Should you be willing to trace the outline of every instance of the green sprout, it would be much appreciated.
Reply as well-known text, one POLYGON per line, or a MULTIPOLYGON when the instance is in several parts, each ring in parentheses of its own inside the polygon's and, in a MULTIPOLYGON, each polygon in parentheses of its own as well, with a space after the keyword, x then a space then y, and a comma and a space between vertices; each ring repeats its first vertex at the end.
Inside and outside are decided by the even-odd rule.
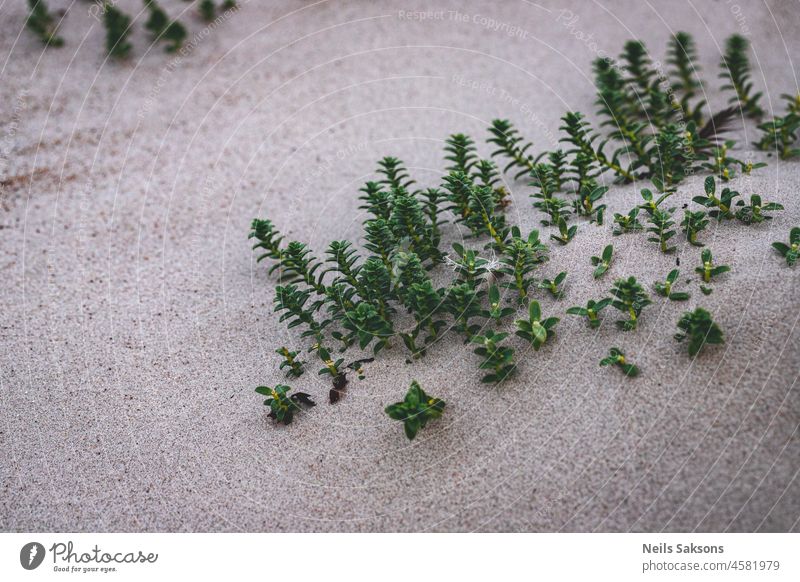
POLYGON ((403 422, 405 434, 409 440, 413 440, 420 429, 425 427, 428 421, 442 417, 446 402, 440 399, 431 397, 424 392, 417 381, 412 381, 411 385, 402 402, 395 403, 386 407, 385 412, 391 419, 403 422))
POLYGON ((800 156, 800 148, 796 147, 800 134, 800 91, 794 96, 786 94, 781 96, 788 101, 787 112, 784 116, 775 117, 757 127, 762 131, 762 136, 756 146, 760 149, 766 151, 777 151, 780 159, 785 160, 800 156))
POLYGON ((637 207, 644 210, 652 216, 656 211, 660 210, 661 204, 670 196, 675 193, 672 191, 668 191, 662 194, 655 200, 651 190, 644 188, 640 193, 644 201, 645 202, 637 207))
POLYGON ((692 246, 705 246, 696 240, 699 232, 705 229, 709 222, 705 211, 691 211, 687 209, 684 214, 684 218, 680 224, 686 234, 687 240, 692 246))
POLYGON ((613 245, 608 244, 603 250, 601 256, 591 256, 591 264, 596 267, 593 273, 593 277, 596 279, 600 277, 608 271, 612 261, 613 245))
POLYGON ((707 311, 698 307, 692 312, 685 312, 677 323, 677 327, 682 331, 674 336, 676 340, 680 341, 689 338, 688 352, 691 357, 695 357, 706 344, 724 344, 723 332, 713 320, 711 314, 707 311))
POLYGON ((703 249, 701 254, 702 266, 695 268, 695 272, 702 275, 703 282, 710 283, 712 278, 727 272, 730 271, 730 267, 725 265, 718 266, 714 266, 712 254, 709 249, 703 249))
POLYGON ((492 137, 487 142, 496 145, 498 149, 492 152, 491 156, 503 155, 511 160, 502 171, 507 172, 512 168, 516 168, 519 170, 514 179, 527 174, 533 170, 535 162, 532 155, 526 152, 533 146, 530 142, 525 142, 511 122, 503 119, 494 119, 488 130, 492 137))
POLYGON ((530 301, 528 313, 528 319, 521 319, 514 321, 517 328, 516 335, 522 338, 530 343, 536 352, 555 334, 554 328, 560 320, 556 317, 552 317, 542 320, 541 308, 538 301, 530 301))
POLYGON ((563 245, 567 244, 573 239, 577 232, 578 227, 575 225, 568 227, 566 221, 563 217, 558 217, 557 226, 559 231, 559 235, 551 234, 549 237, 563 245))
POLYGON ((506 288, 516 290, 521 303, 528 297, 528 288, 534 283, 531 274, 538 265, 546 261, 548 248, 539 239, 539 232, 535 229, 531 231, 526 239, 522 238, 519 228, 515 226, 511 230, 511 236, 500 260, 499 273, 509 277, 513 280, 502 285, 506 288))
POLYGON ((777 211, 785 210, 781 204, 771 202, 769 203, 762 203, 762 198, 758 195, 751 195, 750 200, 750 204, 747 206, 743 200, 739 200, 736 205, 738 208, 735 214, 736 218, 745 224, 757 224, 773 218, 772 216, 764 214, 764 212, 777 211))
POLYGON ((458 171, 464 174, 469 175, 477 162, 478 157, 477 155, 474 141, 468 136, 464 134, 454 134, 445 140, 445 150, 447 154, 445 159, 453 164, 445 169, 449 172, 458 171))
POLYGON ((559 299, 563 298, 564 294, 563 284, 567 276, 567 272, 561 272, 555 276, 553 280, 547 279, 543 279, 537 286, 539 289, 548 290, 554 299, 559 299))
POLYGON ((209 23, 215 20, 216 14, 216 7, 213 0, 202 0, 199 4, 199 10, 201 17, 205 22, 209 23))
POLYGON ((305 363, 299 360, 297 351, 291 351, 285 347, 281 347, 274 351, 283 357, 283 360, 280 365, 279 369, 289 368, 286 373, 288 377, 300 377, 304 371, 303 364, 305 363))
MULTIPOLYGON (((609 189, 607 186, 599 186, 595 183, 589 183, 579 190, 578 197, 574 202, 574 207, 576 214, 592 217, 598 214, 602 216, 602 212, 607 207, 604 205, 596 206, 597 203, 609 189)), ((602 223, 602 218, 598 221, 602 223)))
POLYGON ((319 375, 329 375, 335 382, 344 376, 344 372, 340 369, 344 362, 344 358, 333 359, 327 349, 321 346, 319 346, 317 350, 318 355, 324 366, 318 372, 319 375))
POLYGON ((443 308, 454 317, 454 329, 465 335, 468 342, 481 327, 476 324, 471 324, 470 320, 481 315, 480 298, 478 293, 473 286, 468 283, 452 284, 447 290, 444 297, 443 308))
POLYGON ((724 219, 730 219, 735 216, 731 211, 733 199, 739 196, 739 192, 734 191, 727 187, 723 189, 719 197, 716 196, 716 184, 713 176, 708 176, 705 180, 704 184, 705 196, 698 196, 693 198, 694 202, 711 209, 707 214, 721 222, 724 219))
POLYGON ((508 337, 509 333, 497 333, 489 330, 483 335, 476 335, 471 338, 471 342, 480 345, 473 352, 484 359, 478 368, 491 371, 482 377, 482 383, 497 383, 503 381, 515 371, 516 366, 513 361, 514 351, 511 347, 498 345, 508 337))
POLYGON ((600 326, 601 322, 599 318, 599 313, 606 307, 611 304, 613 300, 610 298, 605 298, 599 301, 589 300, 586 307, 577 306, 571 307, 566 311, 567 314, 587 317, 589 326, 594 329, 600 326))
POLYGON ((612 347, 609 352, 609 356, 600 360, 600 366, 604 366, 615 365, 621 368, 625 375, 629 377, 636 377, 639 373, 639 368, 633 364, 628 362, 623 352, 618 347, 612 347))
POLYGON ((654 284, 654 288, 657 294, 673 301, 682 301, 690 299, 690 294, 686 292, 679 292, 673 291, 673 287, 679 277, 679 270, 674 268, 667 276, 664 282, 657 282, 654 284))
POLYGON ((676 235, 676 231, 670 228, 676 223, 672 220, 672 213, 674 209, 665 210, 657 209, 649 216, 649 221, 652 226, 646 228, 647 232, 652 233, 653 236, 648 237, 648 241, 659 243, 659 247, 662 253, 671 253, 677 248, 668 244, 671 238, 676 235))
POLYGON ((628 233, 641 231, 644 227, 637 219, 640 209, 638 206, 629 211, 627 215, 616 213, 614 215, 614 223, 616 226, 612 233, 613 235, 617 236, 628 233))
POLYGON ((637 281, 635 277, 632 276, 627 279, 618 279, 614 284, 610 292, 613 297, 611 305, 620 311, 629 315, 629 319, 617 321, 616 325, 625 331, 630 331, 636 329, 639 317, 644 307, 648 306, 652 303, 648 295, 643 288, 637 281))
POLYGON ((748 54, 750 47, 749 41, 741 35, 735 34, 726 39, 725 52, 720 65, 722 72, 719 76, 729 82, 721 88, 735 92, 734 96, 729 99, 729 103, 738 104, 744 114, 751 118, 758 119, 763 115, 763 111, 758 104, 762 92, 752 93, 753 85, 751 78, 750 66, 748 54))
POLYGON ((773 242, 771 246, 786 259, 787 264, 790 266, 794 266, 800 256, 800 227, 795 227, 791 229, 789 239, 789 245, 782 242, 773 242))
POLYGON ((258 386, 255 390, 256 393, 267 396, 263 404, 270 407, 270 412, 268 416, 277 422, 287 425, 291 424, 295 413, 302 410, 302 405, 309 407, 315 406, 309 395, 303 392, 298 392, 289 396, 290 386, 279 384, 273 388, 268 386, 258 386))
POLYGON ((26 21, 26 26, 39 38, 41 42, 47 46, 60 47, 64 44, 63 38, 57 35, 58 25, 55 18, 50 12, 45 0, 28 0, 30 11, 29 15, 26 21))
POLYGON ((116 58, 124 58, 128 56, 133 46, 127 40, 131 30, 131 19, 112 4, 106 1, 103 6, 104 14, 104 23, 106 30, 106 48, 109 55, 116 58))
POLYGON ((502 324, 503 319, 514 314, 515 310, 509 307, 503 307, 501 303, 501 297, 499 289, 496 285, 491 285, 488 292, 489 306, 489 310, 482 313, 483 317, 494 320, 497 325, 502 324))

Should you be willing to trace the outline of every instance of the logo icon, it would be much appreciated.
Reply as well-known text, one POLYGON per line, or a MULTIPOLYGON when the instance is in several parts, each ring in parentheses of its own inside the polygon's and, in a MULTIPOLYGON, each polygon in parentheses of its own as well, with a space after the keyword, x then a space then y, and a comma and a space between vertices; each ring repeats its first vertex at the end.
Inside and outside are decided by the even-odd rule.
POLYGON ((23 568, 27 570, 33 570, 40 566, 45 557, 45 549, 43 545, 37 542, 30 542, 23 546, 20 552, 20 562, 23 568))

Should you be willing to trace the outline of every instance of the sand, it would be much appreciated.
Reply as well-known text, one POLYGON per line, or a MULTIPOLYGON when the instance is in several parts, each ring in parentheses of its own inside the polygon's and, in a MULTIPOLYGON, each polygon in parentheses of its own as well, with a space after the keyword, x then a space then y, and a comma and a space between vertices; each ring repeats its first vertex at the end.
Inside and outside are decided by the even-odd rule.
MULTIPOLYGON (((748 35, 754 46, 754 81, 768 110, 783 110, 778 95, 798 89, 791 56, 800 54, 796 3, 576 2, 563 13, 564 2, 241 2, 242 10, 207 30, 184 2, 161 2, 190 28, 190 49, 178 60, 149 44, 140 25, 133 36, 134 54, 125 64, 105 60, 102 29, 85 3, 50 0, 51 8, 70 8, 62 29, 68 45, 46 52, 24 28, 23 2, 3 3, 0 33, 3 190, 0 257, 0 531, 797 531, 800 518, 797 269, 789 269, 769 246, 800 223, 800 166, 752 151, 757 134, 751 121, 735 133, 741 156, 767 160, 770 166, 731 185, 787 207, 772 223, 749 227, 726 222, 703 235, 718 262, 733 267, 704 297, 692 275, 700 250, 681 244, 682 285, 693 293, 686 305, 655 299, 635 333, 622 334, 609 323, 595 333, 565 309, 603 295, 617 276, 634 275, 649 285, 674 268, 676 257, 663 255, 642 236, 611 237, 610 228, 583 225, 572 244, 554 248, 541 277, 568 270, 567 297, 559 302, 539 294, 545 314, 562 316, 554 342, 535 354, 518 342, 519 375, 498 388, 479 384, 476 357, 452 337, 421 361, 407 365, 400 344, 376 360, 336 407, 325 403, 329 383, 312 372, 290 383, 321 402, 289 427, 273 426, 253 388, 284 381, 274 349, 280 345, 301 346, 270 311, 276 281, 255 261, 246 235, 253 217, 269 217, 290 237, 309 242, 320 255, 330 239, 359 237, 358 189, 384 154, 403 158, 421 185, 436 185, 441 176, 443 139, 452 132, 470 133, 487 156, 486 127, 494 117, 511 118, 539 151, 556 146, 558 119, 567 109, 594 112, 590 64, 599 51, 616 56, 626 38, 642 38, 658 60, 672 31, 685 30, 696 36, 711 104, 725 105, 716 74, 723 38, 737 31, 748 35), (410 444, 382 407, 401 398, 413 378, 447 403, 446 413, 410 444), (693 361, 672 337, 680 312, 699 305, 711 310, 728 340, 693 361), (643 370, 635 381, 597 365, 612 344, 621 347, 643 370), (593 281, 589 259, 613 241, 617 259, 606 278, 593 281)), ((525 184, 508 180, 514 199, 508 216, 526 231, 539 224, 525 184)), ((610 212, 625 211, 637 202, 639 185, 612 188, 607 197, 610 212)), ((702 191, 702 175, 682 183, 673 205, 680 207, 702 191)), ((119 1, 130 13, 139 13, 141 1, 119 1)))

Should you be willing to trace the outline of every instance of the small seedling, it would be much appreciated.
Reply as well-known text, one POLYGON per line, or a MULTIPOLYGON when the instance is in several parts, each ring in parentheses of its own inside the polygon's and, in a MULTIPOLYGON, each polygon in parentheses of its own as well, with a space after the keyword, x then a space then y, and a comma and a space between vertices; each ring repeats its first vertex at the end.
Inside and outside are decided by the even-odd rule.
POLYGON ((623 352, 618 347, 611 347, 608 357, 604 358, 600 361, 600 366, 605 366, 614 365, 618 366, 622 369, 626 376, 635 377, 639 375, 639 370, 637 366, 628 362, 623 352))
POLYGON ((612 303, 612 298, 605 298, 599 301, 589 300, 586 307, 574 306, 567 309, 566 313, 572 315, 577 315, 587 317, 589 326, 594 329, 600 326, 601 322, 599 315, 600 311, 612 303))
POLYGON ((690 294, 686 292, 679 292, 673 291, 673 286, 679 278, 679 270, 674 268, 667 276, 665 282, 657 282, 654 284, 654 288, 657 294, 673 301, 682 301, 690 299, 690 294))
POLYGON ((113 57, 120 58, 124 58, 128 56, 132 48, 131 44, 126 40, 131 31, 131 18, 125 14, 109 2, 105 2, 104 7, 104 24, 106 28, 106 46, 108 54, 113 57))
POLYGON ((567 276, 567 272, 560 272, 553 280, 545 279, 538 284, 538 288, 549 291, 554 299, 561 299, 564 295, 563 284, 567 276))
POLYGON ((783 206, 777 203, 762 203, 760 195, 751 195, 750 205, 745 205, 744 200, 739 200, 736 205, 738 208, 735 214, 736 218, 745 224, 761 223, 774 217, 764 214, 764 212, 785 210, 783 206))
POLYGON ((670 196, 675 193, 672 191, 668 191, 659 196, 656 200, 651 190, 647 189, 642 189, 640 193, 644 201, 645 202, 637 207, 645 211, 652 216, 657 210, 660 210, 661 204, 670 196))
POLYGON ((708 215, 720 221, 724 219, 732 219, 734 215, 731 210, 733 199, 739 196, 739 192, 734 191, 727 187, 722 190, 720 197, 716 197, 716 183, 713 176, 708 176, 705 180, 704 184, 705 196, 698 196, 693 198, 693 201, 709 209, 708 215))
POLYGON ((735 34, 726 39, 724 56, 720 64, 722 71, 719 76, 728 82, 721 89, 730 90, 736 94, 729 99, 729 103, 738 104, 744 114, 751 118, 758 119, 763 115, 763 111, 758 104, 762 92, 752 93, 753 83, 752 84, 748 53, 750 49, 750 42, 743 36, 735 34))
POLYGON ((680 225, 686 234, 687 240, 691 245, 698 246, 704 246, 703 244, 697 241, 697 234, 701 231, 705 229, 709 222, 705 211, 691 211, 687 209, 685 211, 684 218, 680 225))
POLYGON ((58 25, 54 17, 49 10, 45 0, 28 0, 30 11, 29 15, 26 21, 26 25, 32 32, 38 36, 42 43, 48 46, 59 47, 63 46, 64 42, 62 38, 57 35, 57 31, 58 25))
POLYGON ((598 222, 602 223, 602 217, 603 211, 606 207, 605 205, 595 206, 595 205, 609 189, 607 186, 599 186, 595 183, 590 183, 581 188, 578 193, 578 197, 574 202, 574 209, 577 214, 592 217, 600 213, 600 218, 598 222))
POLYGON ((329 375, 333 380, 334 387, 338 389, 343 388, 347 382, 345 372, 341 371, 341 367, 344 362, 344 358, 339 358, 334 361, 326 348, 320 346, 317 350, 318 355, 324 366, 318 372, 319 375, 329 375))
POLYGON ((488 292, 489 304, 489 310, 482 313, 485 318, 494 320, 497 325, 501 325, 504 319, 514 314, 515 310, 509 307, 503 307, 501 303, 501 298, 500 291, 496 285, 491 285, 488 292))
POLYGON ((499 345, 510 334, 506 333, 497 333, 490 330, 483 335, 476 335, 471 338, 471 342, 480 346, 474 350, 474 353, 484 358, 483 362, 479 365, 479 369, 491 371, 482 377, 482 382, 487 383, 497 383, 504 380, 512 374, 515 370, 516 366, 513 361, 514 352, 513 348, 499 345))
POLYGON ((634 276, 632 276, 627 279, 618 279, 614 284, 611 290, 611 294, 613 298, 611 305, 622 312, 629 314, 629 320, 621 320, 616 322, 617 326, 623 330, 628 331, 636 329, 639 317, 643 308, 651 304, 652 302, 642 286, 638 283, 634 276))
POLYGON ((529 307, 529 318, 516 320, 515 323, 518 329, 516 335, 524 339, 530 343, 536 352, 539 350, 545 342, 555 334, 554 327, 560 321, 559 318, 552 317, 542 320, 541 309, 539 303, 535 300, 530 302, 529 307))
POLYGON ((507 276, 512 280, 502 285, 506 288, 514 289, 517 293, 521 304, 528 297, 528 290, 534 280, 531 274, 537 266, 548 259, 548 247, 539 240, 539 232, 535 229, 531 231, 526 239, 522 238, 519 228, 515 226, 511 230, 511 236, 500 260, 499 273, 507 276))
POLYGON ((670 228, 675 224, 672 218, 672 212, 674 209, 665 210, 657 209, 649 216, 649 221, 652 226, 648 227, 646 230, 654 235, 647 238, 649 242, 657 242, 662 253, 671 253, 677 248, 673 246, 669 247, 669 240, 676 235, 676 231, 670 228))
POLYGON ((707 296, 713 293, 713 289, 705 286, 705 285, 700 284, 700 289, 703 294, 707 296))
POLYGON ((789 245, 782 242, 773 242, 771 246, 783 256, 789 266, 794 266, 800 256, 800 227, 795 227, 791 229, 789 237, 789 245))
POLYGON ((800 156, 800 148, 796 147, 800 134, 800 92, 793 96, 786 94, 781 96, 788 101, 786 115, 775 118, 758 126, 763 135, 757 145, 763 151, 776 151, 781 160, 786 160, 800 156))
POLYGON ((691 357, 696 356, 705 344, 723 344, 724 340, 722 331, 719 327, 712 319, 711 314, 707 311, 698 307, 692 312, 685 312, 676 325, 682 331, 674 336, 676 340, 681 341, 687 338, 689 339, 688 348, 688 352, 691 357))
POLYGON ((701 254, 702 266, 695 268, 695 272, 702 275, 703 282, 710 283, 712 278, 727 272, 730 271, 730 267, 725 265, 718 266, 714 266, 712 254, 709 249, 704 249, 701 254))
POLYGON ((391 419, 400 421, 404 423, 404 432, 409 440, 413 440, 420 429, 425 427, 429 420, 437 419, 442 416, 446 404, 443 400, 431 397, 424 392, 417 381, 413 381, 403 401, 386 406, 385 412, 391 419))
POLYGON ((480 329, 480 325, 470 323, 471 319, 481 316, 481 311, 480 305, 481 301, 479 293, 468 283, 452 284, 445 293, 443 306, 444 310, 451 314, 454 319, 454 329, 465 335, 465 343, 469 342, 473 335, 480 329))
POLYGON ((533 146, 530 142, 525 141, 510 121, 502 119, 494 119, 488 130, 492 136, 487 142, 497 145, 498 149, 491 154, 492 158, 501 154, 511 160, 502 171, 507 172, 512 168, 518 169, 515 179, 527 174, 533 170, 535 163, 532 155, 526 152, 533 146))
POLYGON ((614 215, 614 223, 616 226, 612 234, 618 236, 624 234, 643 230, 643 226, 637 219, 640 210, 639 206, 631 209, 627 215, 616 213, 614 215))
POLYGON ((600 277, 607 272, 611 265, 613 252, 613 245, 607 245, 604 249, 600 257, 596 256, 591 257, 591 264, 596 267, 593 273, 593 277, 596 279, 600 277))
POLYGON ((282 423, 286 425, 291 424, 295 413, 302 410, 301 404, 310 408, 316 404, 311 400, 310 395, 303 392, 298 392, 289 396, 288 392, 292 389, 288 386, 279 384, 273 388, 266 386, 259 386, 255 389, 256 393, 267 396, 263 404, 271 408, 268 416, 278 423, 282 423))
POLYGON ((285 347, 281 347, 274 351, 284 358, 279 367, 281 369, 288 368, 286 374, 290 377, 299 377, 303 374, 304 370, 303 366, 304 362, 300 361, 297 356, 299 352, 289 350, 285 347))
POLYGON ((557 226, 559 231, 559 235, 551 234, 550 238, 564 245, 568 244, 574 237, 577 232, 578 227, 575 225, 568 227, 566 221, 563 217, 559 217, 557 221, 557 226))
POLYGON ((216 7, 213 0, 201 0, 199 5, 199 9, 201 17, 205 22, 210 23, 215 19, 216 15, 216 7))

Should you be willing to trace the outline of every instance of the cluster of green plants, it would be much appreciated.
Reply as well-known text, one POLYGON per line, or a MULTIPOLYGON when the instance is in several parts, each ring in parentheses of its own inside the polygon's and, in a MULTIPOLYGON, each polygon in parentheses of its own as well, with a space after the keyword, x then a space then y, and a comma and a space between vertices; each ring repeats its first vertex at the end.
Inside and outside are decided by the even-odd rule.
MULTIPOLYGON (((187 36, 187 29, 177 20, 172 20, 156 0, 143 0, 147 14, 145 26, 153 41, 166 43, 165 50, 170 53, 180 50, 187 36)), ((132 30, 132 18, 119 9, 116 3, 104 0, 101 9, 106 36, 105 42, 107 53, 114 58, 125 58, 129 55, 133 47, 128 39, 132 30)), ((64 45, 64 39, 57 34, 58 24, 56 19, 50 11, 45 0, 28 0, 30 11, 25 25, 47 46, 59 47, 64 45)), ((202 0, 198 5, 199 16, 206 22, 212 22, 217 17, 218 7, 213 0, 202 0)), ((219 7, 222 12, 238 8, 236 0, 224 0, 219 7)))
MULTIPOLYGON (((331 377, 331 404, 341 399, 350 369, 363 378, 365 358, 347 362, 349 350, 369 351, 374 357, 387 350, 404 349, 408 363, 423 358, 449 335, 457 335, 474 351, 481 381, 497 385, 517 373, 517 346, 537 352, 553 342, 560 317, 543 315, 537 293, 549 294, 556 301, 566 296, 568 273, 563 270, 551 279, 536 276, 538 268, 549 260, 550 250, 537 228, 525 233, 506 216, 510 196, 500 180, 500 169, 492 159, 481 159, 472 137, 458 132, 445 139, 446 173, 435 187, 419 188, 400 159, 388 156, 378 162, 376 177, 359 190, 360 209, 364 216, 361 248, 346 240, 333 241, 319 259, 305 242, 287 240, 269 219, 254 219, 250 235, 259 260, 274 262, 268 272, 278 277, 273 308, 289 328, 297 328, 304 349, 280 347, 281 369, 295 379, 304 373, 303 349, 316 354, 322 364, 318 374, 331 377), (464 243, 443 244, 456 228, 464 243), (448 270, 453 275, 442 285, 437 283, 448 270)), ((711 115, 702 101, 692 38, 678 33, 670 43, 670 81, 676 90, 666 91, 641 42, 627 42, 619 64, 607 60, 595 63, 601 110, 607 117, 604 126, 617 128, 611 136, 601 137, 579 113, 569 112, 561 120, 567 148, 535 154, 533 147, 508 120, 494 120, 488 130, 493 157, 507 158, 503 171, 527 177, 533 189, 533 206, 544 214, 541 224, 550 229, 550 240, 565 246, 578 234, 577 220, 603 227, 607 188, 598 182, 609 171, 621 182, 648 178, 657 190, 641 189, 641 203, 624 214, 614 214, 611 231, 619 237, 644 232, 662 253, 674 252, 679 227, 689 245, 704 247, 699 238, 710 222, 734 221, 748 226, 764 222, 783 207, 752 194, 749 204, 731 187, 716 188, 739 172, 750 172, 762 164, 742 163, 730 157, 731 142, 719 143, 716 133, 740 111, 756 116, 759 96, 753 93, 741 43, 730 43, 723 63, 736 63, 726 74, 736 100, 735 108, 711 115), (679 182, 698 169, 711 171, 693 210, 686 207, 680 225, 669 202, 679 182), (612 141, 623 142, 609 154, 604 149, 612 141), (575 195, 571 203, 559 195, 563 192, 575 195)), ((623 332, 635 333, 645 309, 654 301, 636 276, 616 276, 606 296, 565 310, 567 314, 585 317, 591 330, 602 326, 602 311, 611 306, 623 316, 615 324, 623 332)), ((415 381, 404 400, 385 409, 389 417, 404 422, 407 438, 413 438, 429 419, 441 416, 445 402, 427 396, 415 381)), ((704 345, 723 343, 723 334, 708 312, 698 307, 679 318, 677 340, 689 339, 689 355, 695 357, 704 345)), ((730 269, 714 262, 711 250, 703 247, 697 269, 702 293, 709 294, 711 283, 730 269)), ((670 301, 688 301, 690 292, 678 289, 680 271, 674 268, 663 280, 652 282, 655 294, 670 301)), ((590 259, 595 280, 614 269, 614 247, 609 245, 590 259)), ((641 372, 614 346, 600 364, 618 367, 630 378, 641 372)), ((773 244, 791 266, 797 260, 800 230, 794 229, 787 244, 773 244)))

